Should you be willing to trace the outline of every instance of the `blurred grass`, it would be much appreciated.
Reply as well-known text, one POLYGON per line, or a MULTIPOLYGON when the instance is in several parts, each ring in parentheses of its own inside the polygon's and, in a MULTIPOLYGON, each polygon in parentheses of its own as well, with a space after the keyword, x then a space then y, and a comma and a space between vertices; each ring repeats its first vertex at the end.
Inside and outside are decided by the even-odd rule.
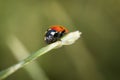
MULTIPOLYGON (((79 30, 83 33, 82 36, 82 40, 81 40, 73 45, 64 47, 59 50, 53 51, 50 53, 58 53, 56 54, 48 54, 43 56, 39 59, 36 61, 41 62, 37 65, 41 65, 43 69, 51 80, 119 80, 120 78, 120 63, 119 65, 120 57, 120 49, 119 51, 120 45, 120 36, 119 38, 120 30, 120 19, 120 8, 119 10, 120 5, 120 1, 118 0, 88 0, 72 0, 68 1, 60 0, 51 0, 53 1, 45 0, 47 1, 39 0, 16 0, 18 1, 12 0, 0 0, 0 54, 0 70, 2 70, 16 63, 17 63, 17 61, 10 50, 9 49, 6 43, 6 40, 8 36, 9 38, 9 34, 13 34, 17 36, 20 40, 31 53, 37 50, 41 47, 45 45, 43 38, 44 37, 44 33, 46 30, 50 25, 59 24, 67 27, 70 31, 79 30)), ((9 77, 5 80, 32 80, 30 76, 22 69, 20 69, 20 70, 9 77)))
MULTIPOLYGON (((23 60, 29 56, 29 52, 28 51, 24 45, 22 43, 17 37, 13 35, 9 35, 8 39, 6 40, 8 40, 7 43, 8 47, 9 47, 13 54, 17 61, 18 59, 19 62, 23 60)), ((38 62, 34 61, 31 63, 30 63, 23 68, 26 70, 33 80, 49 80, 42 69, 41 68, 38 64, 38 62)), ((12 69, 7 72, 6 75, 7 77, 7 73, 11 71, 11 75, 13 70, 13 72, 14 72, 18 69, 14 70, 16 67, 14 67, 12 71, 12 69)), ((4 75, 6 74, 1 74, 4 75)), ((3 77, 2 75, 1 77, 3 77)), ((5 76, 4 78, 6 78, 5 76)))

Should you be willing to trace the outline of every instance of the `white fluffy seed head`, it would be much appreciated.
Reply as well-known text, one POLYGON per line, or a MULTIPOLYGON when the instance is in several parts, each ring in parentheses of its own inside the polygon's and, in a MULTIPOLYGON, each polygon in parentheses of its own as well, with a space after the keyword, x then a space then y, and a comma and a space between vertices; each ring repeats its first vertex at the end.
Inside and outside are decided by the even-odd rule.
POLYGON ((61 40, 63 45, 68 45, 72 44, 77 40, 79 39, 81 34, 83 33, 79 31, 75 31, 73 32, 67 34, 69 35, 67 35, 63 38, 61 40))

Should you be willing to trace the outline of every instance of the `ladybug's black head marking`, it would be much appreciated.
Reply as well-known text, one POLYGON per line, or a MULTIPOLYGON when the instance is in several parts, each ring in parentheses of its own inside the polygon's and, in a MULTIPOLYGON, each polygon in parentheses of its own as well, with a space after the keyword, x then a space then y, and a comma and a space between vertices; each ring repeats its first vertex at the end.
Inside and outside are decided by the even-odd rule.
POLYGON ((49 44, 54 42, 58 40, 54 37, 56 33, 56 31, 54 30, 48 30, 46 34, 45 35, 45 39, 46 43, 48 43, 49 44))

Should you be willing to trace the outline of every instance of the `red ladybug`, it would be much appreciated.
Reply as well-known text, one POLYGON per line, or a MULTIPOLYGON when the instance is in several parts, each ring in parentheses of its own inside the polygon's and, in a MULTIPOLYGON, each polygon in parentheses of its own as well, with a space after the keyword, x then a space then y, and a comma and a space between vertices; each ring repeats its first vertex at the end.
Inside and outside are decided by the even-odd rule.
POLYGON ((68 31, 64 26, 58 25, 54 25, 50 27, 45 34, 45 40, 47 44, 50 44, 56 42, 56 41, 60 40, 61 37, 67 33, 68 33, 68 31))

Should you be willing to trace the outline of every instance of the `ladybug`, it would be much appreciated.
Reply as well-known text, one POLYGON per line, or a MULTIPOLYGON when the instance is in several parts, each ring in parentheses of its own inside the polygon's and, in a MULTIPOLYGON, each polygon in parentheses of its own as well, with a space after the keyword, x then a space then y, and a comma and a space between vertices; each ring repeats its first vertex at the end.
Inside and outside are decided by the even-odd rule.
POLYGON ((45 40, 47 44, 50 44, 55 42, 59 40, 60 40, 61 37, 67 33, 68 33, 68 31, 64 26, 58 25, 52 25, 54 26, 50 26, 50 27, 45 34, 45 36, 44 40, 45 40))

